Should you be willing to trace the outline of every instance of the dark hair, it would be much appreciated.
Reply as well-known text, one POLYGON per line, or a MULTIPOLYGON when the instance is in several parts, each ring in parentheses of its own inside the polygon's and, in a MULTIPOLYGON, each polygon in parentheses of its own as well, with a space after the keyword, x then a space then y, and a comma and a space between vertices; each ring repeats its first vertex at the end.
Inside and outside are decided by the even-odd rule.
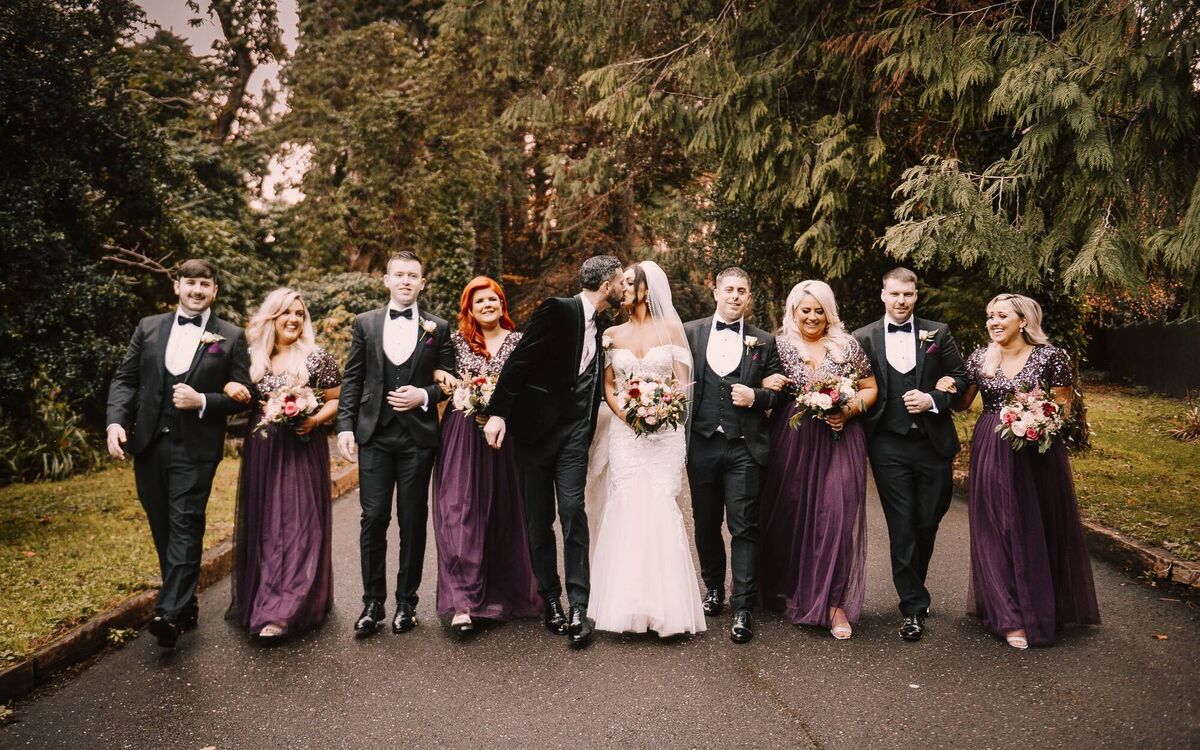
POLYGON ((219 268, 212 262, 204 259, 188 259, 180 264, 176 270, 176 279, 191 278, 203 278, 212 279, 215 285, 220 286, 219 268))
POLYGON ((745 280, 748 287, 751 287, 751 279, 748 273, 740 267, 736 266, 729 266, 719 272, 716 277, 714 282, 714 286, 719 286, 721 282, 725 277, 734 276, 745 280))
POLYGON ((639 290, 645 290, 645 302, 649 303, 648 283, 644 269, 640 263, 634 263, 628 270, 632 270, 634 275, 632 286, 634 305, 638 300, 638 294, 639 290))
POLYGON ((886 285, 886 282, 891 279, 904 283, 912 282, 914 285, 918 284, 918 277, 916 273, 909 269, 904 267, 896 267, 884 274, 881 281, 882 285, 886 285))
POLYGON ((407 250, 395 251, 389 258, 385 266, 385 272, 393 261, 414 261, 418 263, 421 268, 422 277, 425 271, 425 264, 421 257, 415 252, 407 250))
POLYGON ((609 255, 601 255, 588 258, 581 266, 580 275, 580 281, 583 289, 589 291, 597 291, 603 283, 610 280, 617 273, 622 271, 622 265, 617 257, 609 255))

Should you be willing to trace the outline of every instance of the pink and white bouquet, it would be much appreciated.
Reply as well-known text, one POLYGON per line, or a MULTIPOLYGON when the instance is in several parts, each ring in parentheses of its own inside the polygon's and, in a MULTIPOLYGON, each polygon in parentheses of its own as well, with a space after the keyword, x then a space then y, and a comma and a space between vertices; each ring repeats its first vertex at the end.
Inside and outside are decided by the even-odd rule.
POLYGON ((483 413, 490 402, 491 397, 496 387, 497 379, 495 375, 486 375, 482 374, 463 379, 454 390, 452 401, 454 409, 468 416, 483 413))
MULTIPOLYGON (((306 385, 285 385, 269 393, 262 410, 262 416, 255 429, 261 436, 266 436, 268 427, 272 424, 287 424, 294 428, 318 411, 322 403, 321 392, 306 385)), ((301 437, 307 439, 307 435, 301 437)))
POLYGON ((1014 450, 1020 450, 1030 445, 1036 445, 1040 453, 1045 453, 1051 446, 1053 437, 1061 430, 1065 422, 1062 406, 1052 399, 1052 391, 1040 385, 1014 392, 1000 411, 1000 424, 995 428, 1003 439, 1010 442, 1014 450))
POLYGON ((633 429, 636 438, 668 427, 676 429, 686 421, 687 394, 674 376, 664 378, 657 376, 630 375, 617 395, 618 406, 625 414, 625 422, 633 429))
MULTIPOLYGON (((823 420, 842 411, 857 394, 857 380, 849 377, 829 377, 809 383, 796 397, 796 402, 799 408, 789 421, 789 425, 797 430, 805 417, 823 420)), ((832 440, 840 440, 843 436, 842 431, 831 430, 832 440)))

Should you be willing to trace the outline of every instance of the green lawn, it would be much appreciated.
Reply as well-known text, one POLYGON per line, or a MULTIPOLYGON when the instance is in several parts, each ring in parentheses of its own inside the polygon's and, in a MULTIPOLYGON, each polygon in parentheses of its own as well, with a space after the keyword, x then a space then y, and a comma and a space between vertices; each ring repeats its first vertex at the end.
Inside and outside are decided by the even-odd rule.
MULTIPOLYGON (((1132 389, 1089 383, 1085 387, 1089 418, 1093 431, 1093 449, 1087 454, 1073 456, 1071 461, 1081 513, 1086 519, 1095 521, 1142 541, 1164 548, 1181 558, 1200 561, 1200 443, 1183 444, 1166 435, 1173 420, 1185 410, 1185 401, 1136 392, 1132 389)), ((978 399, 973 411, 960 415, 960 432, 966 436, 978 413, 978 399)), ((959 465, 965 466, 965 451, 959 465)))
MULTIPOLYGON (((127 464, 63 481, 13 485, 0 490, 0 665, 17 660, 51 638, 137 591, 155 586, 159 569, 146 520, 136 495, 131 465, 127 464)), ((205 549, 229 538, 233 525, 239 459, 227 458, 220 464, 208 510, 205 549)))

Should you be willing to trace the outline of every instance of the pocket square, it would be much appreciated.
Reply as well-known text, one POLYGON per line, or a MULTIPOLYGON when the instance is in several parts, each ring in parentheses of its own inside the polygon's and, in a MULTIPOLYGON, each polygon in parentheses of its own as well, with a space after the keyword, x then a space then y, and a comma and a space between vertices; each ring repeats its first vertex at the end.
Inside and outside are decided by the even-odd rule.
POLYGON ((216 355, 224 353, 219 343, 214 343, 207 346, 206 353, 210 355, 216 355))
POLYGON ((926 355, 936 354, 939 350, 939 345, 935 342, 925 350, 926 355))

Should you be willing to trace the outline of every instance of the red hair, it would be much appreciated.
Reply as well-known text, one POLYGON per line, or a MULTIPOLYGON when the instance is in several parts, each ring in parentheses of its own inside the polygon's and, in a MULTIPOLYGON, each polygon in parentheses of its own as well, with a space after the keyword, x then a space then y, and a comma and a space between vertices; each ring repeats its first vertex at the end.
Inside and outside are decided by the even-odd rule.
POLYGON ((499 321, 500 327, 512 332, 517 328, 508 313, 507 301, 500 284, 486 276, 477 276, 468 283, 462 292, 458 317, 459 331, 472 351, 486 357, 490 356, 487 350, 486 342, 477 320, 471 313, 472 302, 476 292, 487 289, 495 292, 500 301, 501 313, 499 321))

